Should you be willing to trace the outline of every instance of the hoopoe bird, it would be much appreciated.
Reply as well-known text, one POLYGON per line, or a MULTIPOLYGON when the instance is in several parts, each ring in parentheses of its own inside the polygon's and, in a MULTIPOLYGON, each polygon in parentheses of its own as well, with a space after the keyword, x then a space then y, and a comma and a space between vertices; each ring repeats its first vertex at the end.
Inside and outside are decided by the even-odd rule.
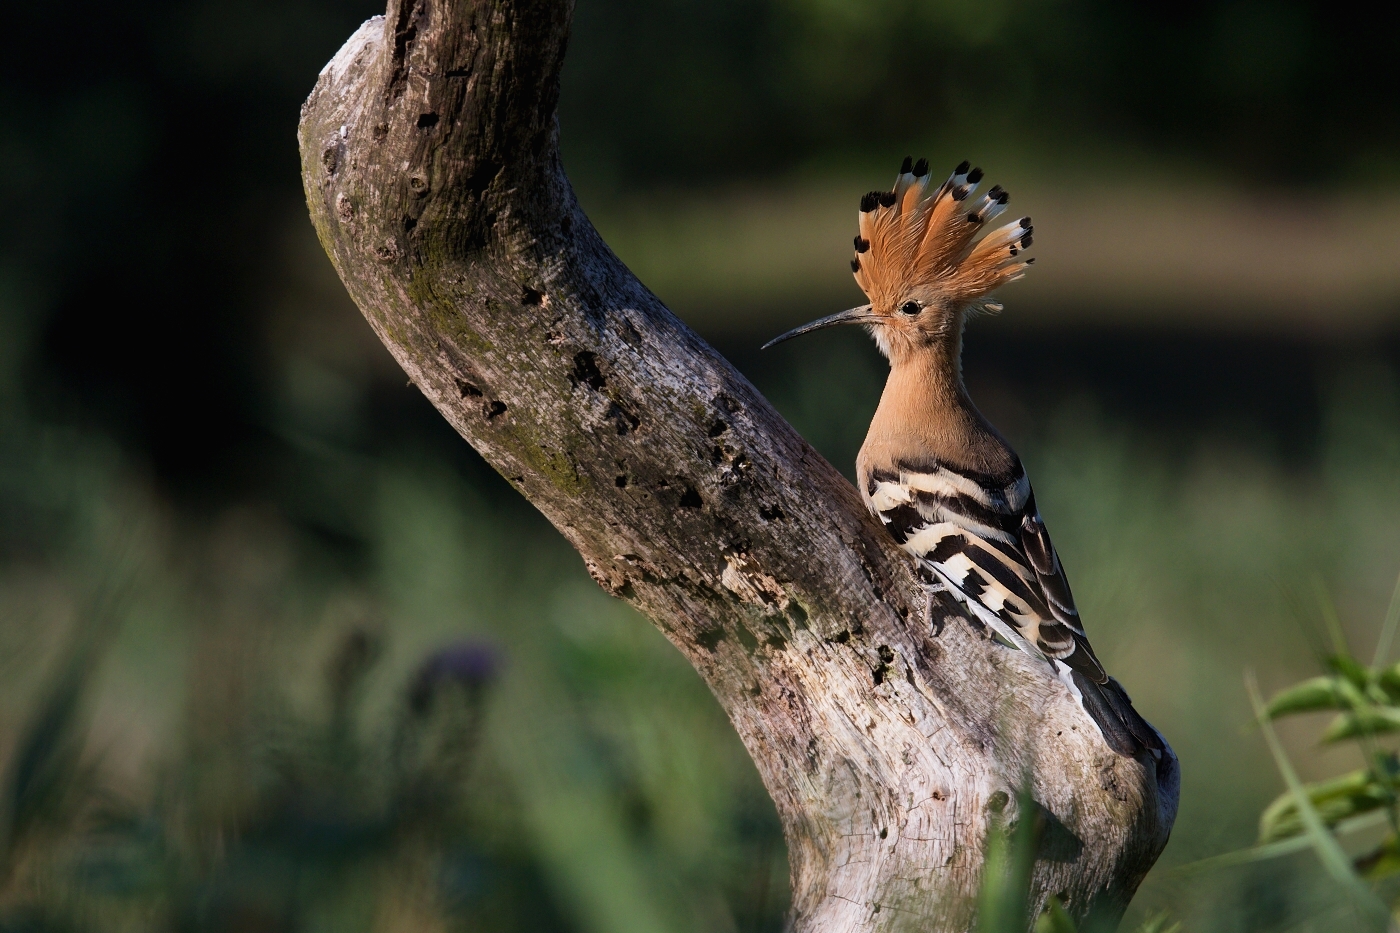
POLYGON ((1022 277, 1035 259, 1024 256, 1034 240, 1029 216, 983 233, 1006 209, 1010 194, 998 185, 975 197, 984 173, 964 162, 930 192, 928 161, 906 158, 891 190, 870 192, 861 199, 852 270, 869 303, 807 324, 771 340, 764 348, 818 329, 841 324, 865 324, 891 367, 888 380, 856 463, 862 498, 903 548, 915 558, 931 591, 946 590, 1005 643, 1047 662, 1096 723, 1109 746, 1120 755, 1135 756, 1145 748, 1160 759, 1162 738, 1134 709, 1124 689, 1104 671, 1084 632, 1066 576, 1041 516, 1019 456, 974 405, 963 384, 960 356, 964 322, 974 312, 1002 310, 986 297, 997 287, 1022 277))

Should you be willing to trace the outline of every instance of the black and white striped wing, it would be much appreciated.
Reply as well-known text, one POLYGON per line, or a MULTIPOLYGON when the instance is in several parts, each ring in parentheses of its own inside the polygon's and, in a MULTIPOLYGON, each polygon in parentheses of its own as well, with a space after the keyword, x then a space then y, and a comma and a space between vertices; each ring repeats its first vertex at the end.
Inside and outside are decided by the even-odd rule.
POLYGON ((872 507, 895 537, 933 576, 997 632, 1030 653, 1062 662, 1097 683, 1108 681, 1085 636, 1065 574, 1036 507, 1028 480, 1019 463, 1007 478, 962 472, 941 464, 897 465, 896 469, 872 471, 865 489, 872 507))

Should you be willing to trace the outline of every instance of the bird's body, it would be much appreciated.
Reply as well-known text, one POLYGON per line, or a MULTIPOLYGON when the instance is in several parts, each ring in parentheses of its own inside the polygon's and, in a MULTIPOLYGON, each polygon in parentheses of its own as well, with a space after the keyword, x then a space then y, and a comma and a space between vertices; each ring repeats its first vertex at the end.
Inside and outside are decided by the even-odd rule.
POLYGON ((892 191, 868 193, 862 201, 853 272, 872 303, 813 323, 786 336, 837 323, 865 323, 890 362, 890 375, 856 464, 861 497, 917 562, 931 590, 946 590, 1006 643, 1045 661, 1086 708, 1115 752, 1132 756, 1145 748, 1160 756, 1163 740, 1136 712, 1119 684, 1107 675, 1087 640, 1065 574, 1040 515, 1020 458, 971 401, 962 381, 960 356, 963 321, 974 309, 997 308, 982 300, 992 289, 1025 273, 1032 228, 1027 217, 977 239, 986 222, 1001 212, 1010 197, 998 186, 973 203, 968 200, 982 176, 964 162, 943 185, 926 198, 927 163, 907 159, 892 191))

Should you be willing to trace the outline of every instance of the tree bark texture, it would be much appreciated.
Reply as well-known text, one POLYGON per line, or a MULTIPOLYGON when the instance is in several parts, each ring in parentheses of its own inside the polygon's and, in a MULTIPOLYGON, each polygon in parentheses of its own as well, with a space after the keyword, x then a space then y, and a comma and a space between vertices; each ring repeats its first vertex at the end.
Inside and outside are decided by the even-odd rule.
POLYGON ((365 22, 324 70, 303 110, 299 136, 310 214, 322 243, 355 302, 404 370, 451 424, 577 547, 598 585, 644 612, 689 659, 720 701, 752 756, 782 818, 791 864, 791 930, 806 932, 970 929, 990 823, 1019 818, 1017 790, 1028 780, 1043 831, 1030 890, 1034 907, 1059 894, 1073 915, 1120 912, 1166 843, 1177 805, 1178 765, 1125 759, 1108 750, 1090 719, 1044 665, 992 641, 949 600, 927 612, 910 564, 844 478, 805 442, 737 371, 666 309, 609 250, 578 206, 558 157, 555 103, 573 3, 564 0, 391 0, 386 15, 365 22))

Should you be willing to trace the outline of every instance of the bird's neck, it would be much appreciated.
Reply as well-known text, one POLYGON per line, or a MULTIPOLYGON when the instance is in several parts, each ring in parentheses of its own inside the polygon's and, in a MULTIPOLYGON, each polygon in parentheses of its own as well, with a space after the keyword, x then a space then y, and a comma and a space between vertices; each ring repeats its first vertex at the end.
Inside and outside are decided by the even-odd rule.
POLYGON ((890 374, 861 454, 860 471, 864 477, 872 469, 889 468, 898 463, 911 464, 934 461, 965 470, 996 475, 1012 470, 1016 455, 974 405, 963 384, 960 363, 960 327, 941 340, 892 353, 890 374))

